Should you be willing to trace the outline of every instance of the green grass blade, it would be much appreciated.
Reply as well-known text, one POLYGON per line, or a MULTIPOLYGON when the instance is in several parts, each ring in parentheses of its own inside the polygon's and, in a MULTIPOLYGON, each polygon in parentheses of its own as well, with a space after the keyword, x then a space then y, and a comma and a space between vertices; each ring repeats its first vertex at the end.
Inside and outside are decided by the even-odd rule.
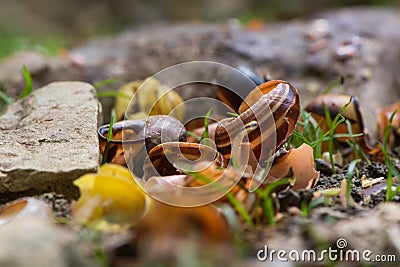
MULTIPOLYGON (((254 224, 249 214, 242 204, 236 198, 230 191, 226 195, 229 201, 239 214, 250 227, 254 227, 254 224)), ((188 172, 193 178, 198 179, 204 182, 209 183, 214 182, 211 179, 197 172, 188 172)), ((216 187, 216 188, 220 190, 224 190, 224 188, 219 188, 222 186, 218 183, 213 183, 216 187)))
POLYGON ((228 192, 228 193, 226 196, 230 202, 241 216, 246 222, 250 227, 254 227, 254 224, 249 214, 242 204, 243 203, 240 203, 232 193, 228 192))
MULTIPOLYGON (((212 108, 210 108, 207 113, 204 119, 204 131, 201 138, 200 142, 204 140, 204 139, 208 139, 209 137, 209 118, 212 111, 212 108)), ((205 145, 209 146, 208 142, 204 142, 206 143, 202 143, 205 145)))
POLYGON ((32 91, 32 78, 30 73, 25 65, 23 65, 22 70, 25 82, 25 86, 24 90, 19 97, 21 99, 22 99, 29 95, 32 91))
POLYGON ((275 224, 274 218, 275 214, 275 212, 272 198, 266 196, 263 198, 264 202, 263 208, 265 217, 266 220, 268 225, 274 226, 275 224))
POLYGON ((355 154, 355 158, 358 159, 363 155, 360 148, 359 143, 357 143, 355 139, 355 135, 353 135, 352 126, 351 128, 351 123, 350 121, 346 119, 346 121, 347 129, 350 135, 350 139, 351 141, 348 140, 347 143, 353 150, 355 154))
POLYGON ((98 98, 105 97, 120 97, 128 99, 131 99, 131 96, 128 95, 117 91, 104 91, 102 92, 98 92, 97 95, 98 98))
POLYGON ((382 149, 387 167, 388 167, 387 182, 386 198, 386 202, 388 202, 392 200, 394 196, 393 193, 392 189, 393 181, 393 175, 394 167, 390 159, 390 158, 387 146, 388 139, 392 130, 392 124, 394 117, 397 112, 397 110, 395 110, 391 115, 389 121, 388 126, 386 127, 384 136, 382 149))
POLYGON ((391 115, 389 121, 387 128, 386 126, 383 142, 383 146, 382 149, 386 160, 388 157, 387 144, 390 133, 392 129, 392 124, 394 117, 397 112, 397 110, 395 110, 391 115))
POLYGON ((121 81, 121 78, 119 77, 115 77, 111 78, 98 82, 93 85, 95 89, 98 89, 105 86, 121 81))
POLYGON ((200 142, 201 140, 201 136, 198 135, 191 131, 186 131, 187 135, 193 137, 198 141, 200 142))
POLYGON ((397 194, 399 186, 397 186, 394 190, 392 189, 393 185, 393 177, 400 177, 400 174, 396 167, 395 167, 390 159, 390 157, 387 162, 388 171, 386 195, 386 201, 392 201, 395 195, 397 194))
POLYGON ((275 216, 275 212, 273 202, 271 195, 274 190, 279 186, 287 184, 289 184, 290 180, 289 178, 282 178, 284 179, 280 179, 275 182, 268 184, 265 189, 258 189, 256 192, 260 195, 261 195, 264 202, 263 205, 263 209, 266 220, 268 224, 272 226, 275 225, 274 216, 275 216))
POLYGON ((342 115, 346 108, 351 104, 353 97, 354 96, 351 96, 348 102, 341 108, 339 112, 336 116, 333 122, 334 124, 338 122, 339 120, 343 120, 342 123, 344 120, 345 119, 342 115))
POLYGON ((3 100, 6 105, 11 105, 13 103, 13 99, 7 95, 7 94, 2 91, 0 91, 0 99, 3 100))
POLYGON ((231 161, 234 168, 239 169, 240 169, 240 166, 237 160, 233 157, 231 157, 231 161))
POLYGON ((347 173, 347 178, 346 195, 346 205, 349 206, 351 196, 351 192, 352 178, 356 168, 356 166, 361 160, 359 159, 357 159, 350 162, 347 173))
POLYGON ((328 87, 321 93, 324 95, 330 93, 332 89, 336 87, 339 84, 343 83, 343 77, 337 77, 332 83, 328 85, 328 87))
MULTIPOLYGON (((335 134, 332 136, 328 136, 318 139, 317 142, 322 141, 320 142, 329 141, 331 139, 344 138, 348 138, 353 137, 349 134, 335 134)), ((356 137, 360 137, 364 135, 362 134, 355 134, 352 136, 356 137)), ((315 145, 315 142, 314 142, 311 144, 315 145)))
POLYGON ((240 115, 234 112, 227 112, 228 115, 235 117, 239 117, 240 115))
MULTIPOLYGON (((310 113, 307 112, 302 109, 300 115, 303 120, 298 123, 297 127, 288 141, 290 143, 286 145, 287 148, 294 147, 298 147, 304 143, 309 145, 313 148, 314 154, 314 158, 322 158, 322 142, 328 142, 329 146, 330 155, 332 155, 334 145, 338 148, 337 139, 341 137, 355 137, 362 136, 362 134, 353 135, 345 134, 336 134, 335 131, 338 126, 346 120, 342 115, 345 109, 351 104, 352 98, 347 102, 340 110, 333 120, 331 117, 329 111, 324 104, 324 111, 327 125, 329 130, 323 133, 320 123, 315 120, 310 113)), ((334 157, 330 156, 331 165, 334 157)))

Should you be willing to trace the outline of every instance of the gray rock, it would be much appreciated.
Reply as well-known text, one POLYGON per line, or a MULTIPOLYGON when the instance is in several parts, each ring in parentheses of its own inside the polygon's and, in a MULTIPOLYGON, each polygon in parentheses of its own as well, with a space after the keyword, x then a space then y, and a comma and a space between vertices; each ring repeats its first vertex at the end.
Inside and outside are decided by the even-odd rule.
POLYGON ((0 119, 0 199, 4 200, 16 197, 20 195, 29 195, 52 191, 58 192, 70 197, 77 197, 77 188, 71 184, 73 180, 88 172, 95 172, 99 164, 99 154, 97 134, 97 130, 101 113, 101 107, 96 97, 94 88, 88 84, 80 82, 56 82, 35 91, 27 97, 12 104, 0 119))

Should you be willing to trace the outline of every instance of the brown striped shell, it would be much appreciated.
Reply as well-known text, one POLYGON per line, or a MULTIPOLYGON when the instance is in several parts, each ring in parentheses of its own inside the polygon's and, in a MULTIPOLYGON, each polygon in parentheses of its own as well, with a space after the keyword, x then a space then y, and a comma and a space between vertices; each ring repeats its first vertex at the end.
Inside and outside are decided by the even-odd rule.
MULTIPOLYGON (((149 159, 144 166, 144 174, 143 179, 145 180, 152 176, 166 176, 185 173, 178 166, 184 166, 189 168, 193 168, 196 163, 205 162, 220 167, 224 166, 224 160, 221 154, 213 148, 202 144, 183 142, 169 142, 158 145, 148 152, 149 159)), ((198 171, 193 169, 191 171, 198 171)))
POLYGON ((230 158, 232 138, 244 126, 254 121, 259 125, 256 129, 250 132, 248 137, 255 157, 259 160, 264 160, 266 155, 261 156, 264 146, 271 148, 271 143, 275 142, 274 152, 291 136, 297 124, 300 112, 300 102, 298 93, 296 88, 287 82, 278 80, 273 80, 268 82, 261 84, 248 94, 238 109, 239 113, 238 117, 221 121, 217 127, 215 134, 215 142, 219 151, 223 154, 225 158, 230 158))

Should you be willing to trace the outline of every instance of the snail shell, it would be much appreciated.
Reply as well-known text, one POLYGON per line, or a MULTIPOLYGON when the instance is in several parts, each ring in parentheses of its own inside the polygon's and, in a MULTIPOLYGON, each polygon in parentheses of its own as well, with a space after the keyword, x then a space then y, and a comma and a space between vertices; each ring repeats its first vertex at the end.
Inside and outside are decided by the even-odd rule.
POLYGON ((207 162, 216 166, 220 167, 224 166, 224 158, 220 153, 213 148, 202 144, 182 142, 169 142, 158 145, 149 151, 149 158, 144 167, 144 174, 143 179, 145 180, 152 176, 168 176, 183 173, 190 168, 193 171, 198 171, 194 169, 194 164, 202 162, 207 162))
MULTIPOLYGON (((146 145, 146 150, 149 151, 154 147, 163 142, 184 141, 186 140, 186 131, 183 124, 180 121, 173 117, 164 115, 157 115, 153 116, 149 116, 147 119, 127 120, 118 122, 113 125, 113 135, 110 143, 107 162, 109 162, 124 166, 126 165, 123 144, 128 145, 132 148, 133 154, 128 156, 134 157, 142 150, 144 142, 146 145)), ((109 127, 109 125, 104 125, 99 128, 98 132, 101 154, 104 154, 105 147, 107 142, 107 138, 109 127)))
POLYGON ((35 198, 29 197, 27 198, 21 198, 14 201, 10 202, 3 206, 0 210, 0 226, 13 221, 13 220, 17 220, 27 216, 36 216, 40 218, 49 218, 51 214, 51 211, 49 207, 45 202, 35 198))
POLYGON ((119 89, 119 92, 123 94, 131 97, 135 96, 130 104, 131 99, 126 97, 118 96, 115 100, 114 108, 116 112, 117 120, 122 120, 126 111, 127 111, 128 119, 132 119, 145 118, 150 115, 169 115, 181 120, 184 118, 185 108, 183 102, 183 100, 178 93, 172 90, 168 90, 168 88, 157 80, 153 78, 149 78, 144 81, 135 81, 126 84, 119 89))
POLYGON ((104 164, 99 169, 97 173, 84 174, 73 182, 80 190, 80 197, 72 206, 72 212, 76 221, 85 224, 91 222, 95 230, 96 226, 96 222, 103 221, 109 223, 118 223, 121 227, 131 226, 142 218, 146 211, 148 203, 148 198, 133 180, 131 174, 127 168, 113 164, 104 164))
POLYGON ((260 85, 250 92, 239 107, 238 111, 240 115, 238 117, 221 121, 216 130, 215 137, 215 142, 219 151, 223 154, 226 159, 230 159, 231 143, 231 137, 236 135, 243 125, 246 125, 252 121, 256 121, 259 125, 256 130, 251 131, 248 136, 254 156, 261 161, 266 157, 271 155, 264 155, 260 159, 262 146, 267 147, 273 142, 276 142, 274 150, 277 150, 290 136, 296 127, 300 112, 300 102, 298 93, 296 88, 287 82, 278 80, 273 80, 260 85), (271 111, 273 118, 271 118, 271 111))

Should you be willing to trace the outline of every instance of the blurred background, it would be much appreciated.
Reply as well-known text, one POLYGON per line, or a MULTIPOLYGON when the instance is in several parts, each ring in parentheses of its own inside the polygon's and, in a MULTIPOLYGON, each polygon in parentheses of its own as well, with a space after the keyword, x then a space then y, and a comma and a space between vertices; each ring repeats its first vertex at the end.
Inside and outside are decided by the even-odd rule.
POLYGON ((131 28, 147 24, 161 24, 196 21, 217 22, 225 21, 229 19, 235 19, 244 24, 256 21, 268 22, 291 19, 301 16, 309 16, 317 12, 329 10, 334 8, 361 5, 392 7, 400 10, 400 1, 396 0, 263 0, 221 0, 217 1, 209 0, 200 1, 192 0, 73 0, 66 1, 55 0, 0 0, 0 58, 16 51, 27 49, 37 49, 49 54, 55 54, 62 48, 69 48, 94 35, 108 35, 131 28))

